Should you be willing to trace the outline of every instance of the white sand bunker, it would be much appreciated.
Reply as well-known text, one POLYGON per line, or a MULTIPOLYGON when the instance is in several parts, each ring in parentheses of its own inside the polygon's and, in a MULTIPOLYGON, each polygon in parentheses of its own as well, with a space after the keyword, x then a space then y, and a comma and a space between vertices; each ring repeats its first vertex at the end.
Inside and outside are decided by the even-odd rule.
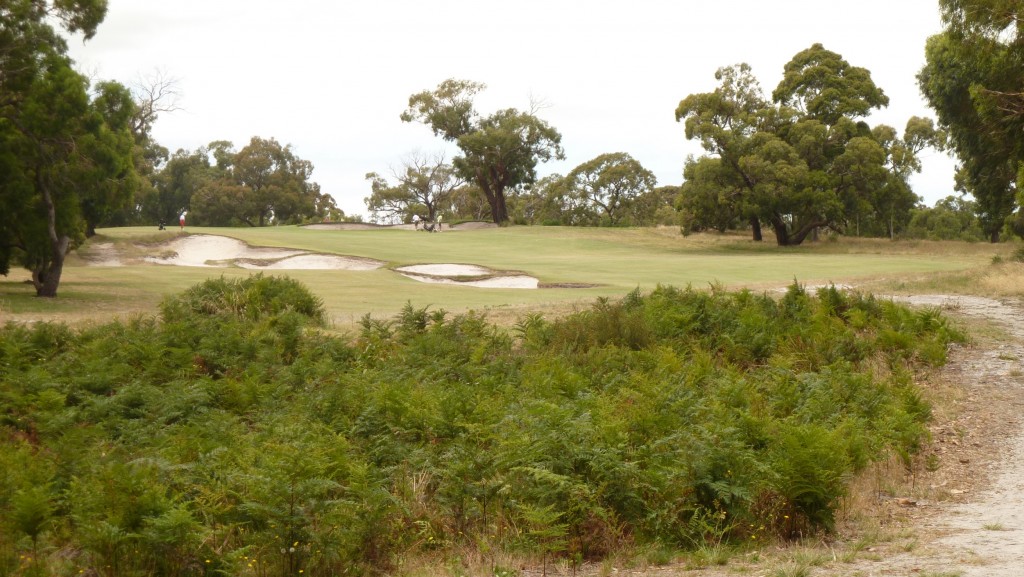
POLYGON ((502 288, 535 289, 539 286, 538 279, 527 275, 502 275, 484 267, 473 265, 449 264, 428 264, 401 267, 396 270, 404 276, 420 282, 446 284, 453 284, 483 288, 502 288))
POLYGON ((189 235, 175 240, 167 245, 167 250, 172 253, 166 257, 145 257, 146 262, 169 265, 201 267, 220 267, 237 266, 249 269, 307 270, 329 269, 334 270, 373 270, 381 267, 384 263, 367 259, 310 253, 306 251, 289 249, 252 247, 239 240, 227 237, 207 235, 189 235))

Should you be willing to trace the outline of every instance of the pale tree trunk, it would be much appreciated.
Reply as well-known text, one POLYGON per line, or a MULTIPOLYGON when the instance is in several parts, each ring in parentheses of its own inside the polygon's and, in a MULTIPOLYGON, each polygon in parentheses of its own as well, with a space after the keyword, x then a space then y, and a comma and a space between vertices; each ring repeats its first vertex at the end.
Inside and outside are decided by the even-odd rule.
POLYGON ((70 238, 66 235, 59 235, 56 229, 56 215, 55 206, 49 188, 40 177, 37 181, 37 186, 42 193, 47 212, 47 230, 50 247, 50 262, 38 265, 32 272, 32 280, 38 297, 57 297, 57 290, 60 282, 64 261, 70 245, 70 238))

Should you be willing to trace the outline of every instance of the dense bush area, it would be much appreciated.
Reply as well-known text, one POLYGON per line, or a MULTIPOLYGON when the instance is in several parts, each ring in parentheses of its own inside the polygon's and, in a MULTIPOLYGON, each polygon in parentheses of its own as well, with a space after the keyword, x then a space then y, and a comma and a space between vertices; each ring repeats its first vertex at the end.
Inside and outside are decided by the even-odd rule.
POLYGON ((0 573, 11 575, 334 575, 385 570, 409 555, 507 552, 585 560, 648 542, 687 549, 712 539, 786 538, 830 528, 850 477, 877 458, 915 452, 930 411, 909 378, 915 365, 941 363, 953 332, 935 310, 911 311, 890 302, 828 288, 812 296, 795 284, 779 299, 752 293, 660 288, 649 294, 632 293, 618 302, 603 300, 562 320, 525 316, 513 331, 500 330, 475 313, 455 316, 410 306, 392 320, 363 319, 360 334, 347 340, 324 334, 322 305, 292 280, 257 276, 243 281, 210 281, 164 303, 160 319, 144 318, 81 330, 48 324, 4 327, 0 336, 0 573))

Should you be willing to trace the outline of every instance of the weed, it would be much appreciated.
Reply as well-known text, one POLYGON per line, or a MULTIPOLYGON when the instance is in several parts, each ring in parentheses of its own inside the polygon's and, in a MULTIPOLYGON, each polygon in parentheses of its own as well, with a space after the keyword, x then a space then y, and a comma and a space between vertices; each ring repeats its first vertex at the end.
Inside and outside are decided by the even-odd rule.
POLYGON ((811 574, 811 567, 808 565, 796 562, 791 562, 779 567, 775 568, 770 575, 773 577, 809 577, 811 574))
POLYGON ((983 525, 983 529, 990 531, 1005 531, 1006 527, 1001 523, 995 522, 997 523, 988 523, 983 525))

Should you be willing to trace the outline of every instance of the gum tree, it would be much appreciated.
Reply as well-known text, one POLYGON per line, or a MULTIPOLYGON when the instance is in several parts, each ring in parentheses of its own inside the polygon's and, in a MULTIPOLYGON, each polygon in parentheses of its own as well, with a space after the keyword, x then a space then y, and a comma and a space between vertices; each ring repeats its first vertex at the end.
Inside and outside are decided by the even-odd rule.
POLYGON ((452 197, 455 190, 464 184, 451 165, 447 164, 442 156, 428 157, 423 155, 413 154, 405 161, 402 168, 392 170, 392 175, 397 184, 391 184, 382 176, 374 172, 366 174, 366 179, 370 181, 372 194, 364 200, 368 209, 376 216, 407 223, 415 215, 424 216, 433 223, 442 209, 451 208, 452 197))
POLYGON ((88 80, 73 70, 65 42, 49 23, 58 23, 68 32, 79 32, 91 39, 105 14, 107 3, 101 0, 53 3, 15 0, 0 8, 0 273, 6 274, 13 262, 30 270, 37 296, 56 297, 66 254, 83 240, 90 224, 128 203, 137 184, 133 158, 131 119, 136 110, 129 91, 117 83, 99 83, 90 95, 88 80))
POLYGON ((400 115, 403 122, 419 122, 431 127, 435 134, 457 145, 462 154, 453 158, 453 167, 462 178, 477 185, 489 204, 493 222, 500 224, 508 222, 507 194, 536 181, 536 163, 565 158, 560 144, 561 136, 556 130, 531 112, 523 112, 513 108, 504 109, 485 117, 480 116, 474 108, 473 97, 484 88, 483 84, 463 80, 447 79, 432 91, 424 91, 410 96, 408 109, 400 115))
POLYGON ((712 92, 689 95, 676 108, 676 120, 685 122, 686 138, 699 140, 709 155, 689 162, 687 176, 697 180, 683 187, 683 206, 704 222, 729 222, 739 214, 750 223, 755 241, 761 239, 761 223, 766 222, 772 227, 778 245, 798 245, 820 228, 844 229, 857 215, 874 209, 873 203, 881 194, 896 194, 896 187, 889 187, 888 153, 861 117, 889 102, 882 90, 875 86, 867 69, 851 66, 839 55, 817 44, 795 55, 785 67, 784 76, 768 102, 747 64, 718 69, 716 78, 721 84, 712 92), (729 213, 715 219, 706 213, 718 204, 729 213))
POLYGON ((615 226, 628 222, 635 224, 640 219, 636 213, 640 206, 640 199, 653 190, 657 183, 655 176, 627 153, 620 153, 603 154, 574 168, 566 177, 567 194, 575 198, 578 204, 587 207, 586 220, 593 225, 604 224, 615 226))
MULTIPOLYGON (((1020 62, 1024 54, 1024 37, 1022 33, 1024 9, 1020 2, 1003 0, 939 0, 945 30, 927 40, 926 63, 918 75, 919 86, 930 105, 937 113, 940 127, 948 131, 950 147, 960 160, 957 181, 959 190, 975 197, 980 221, 990 242, 998 242, 1001 230, 1020 203, 1016 198, 1024 172, 1024 140, 1020 136, 1024 126, 1024 84, 1020 72, 1020 62)), ((1024 218, 1018 211, 1014 229, 1024 235, 1024 218)))

